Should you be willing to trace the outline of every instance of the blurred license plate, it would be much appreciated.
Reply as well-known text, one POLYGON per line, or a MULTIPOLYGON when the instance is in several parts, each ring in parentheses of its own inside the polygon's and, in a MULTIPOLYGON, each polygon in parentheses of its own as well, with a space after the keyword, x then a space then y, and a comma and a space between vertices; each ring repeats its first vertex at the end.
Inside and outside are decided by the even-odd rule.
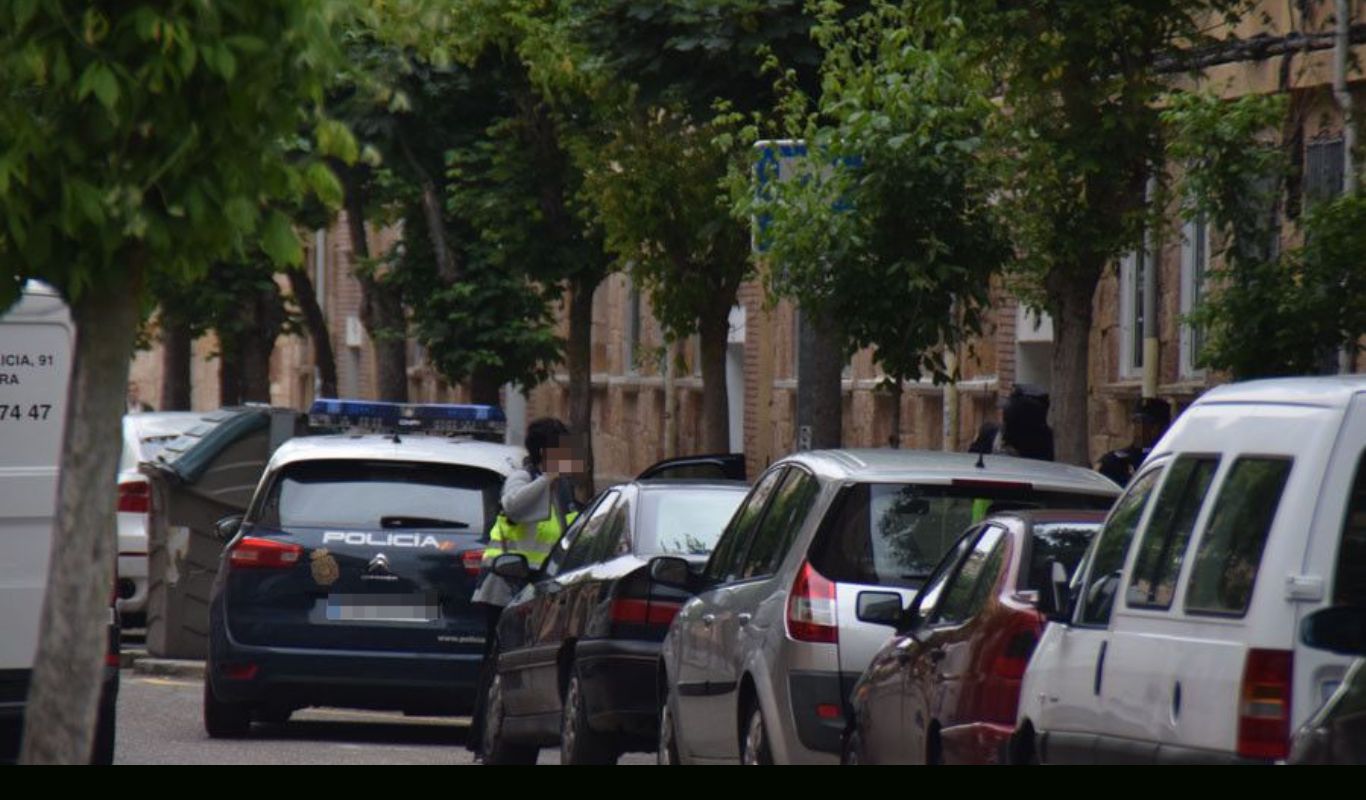
POLYGON ((353 622, 430 622, 440 618, 439 606, 434 597, 423 594, 394 595, 354 594, 335 594, 328 597, 327 618, 331 620, 353 622))

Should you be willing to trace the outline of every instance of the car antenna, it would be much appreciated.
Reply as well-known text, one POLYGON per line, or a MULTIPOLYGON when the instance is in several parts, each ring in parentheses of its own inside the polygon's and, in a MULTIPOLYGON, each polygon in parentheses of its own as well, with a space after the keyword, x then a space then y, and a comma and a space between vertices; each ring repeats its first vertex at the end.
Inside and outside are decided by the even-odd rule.
POLYGON ((984 452, 980 450, 978 452, 978 459, 975 465, 976 469, 985 469, 984 458, 984 452))
POLYGON ((401 440, 399 434, 397 430, 392 433, 392 442, 395 444, 401 444, 401 440))

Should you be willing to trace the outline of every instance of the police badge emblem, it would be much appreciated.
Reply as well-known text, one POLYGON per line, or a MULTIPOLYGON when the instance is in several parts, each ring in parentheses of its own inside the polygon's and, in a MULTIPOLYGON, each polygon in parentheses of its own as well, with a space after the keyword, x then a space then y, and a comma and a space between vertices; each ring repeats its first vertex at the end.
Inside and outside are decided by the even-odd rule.
POLYGON ((339 577, 339 567, 335 558, 326 548, 314 550, 311 556, 311 569, 313 578, 320 586, 331 586, 339 577))

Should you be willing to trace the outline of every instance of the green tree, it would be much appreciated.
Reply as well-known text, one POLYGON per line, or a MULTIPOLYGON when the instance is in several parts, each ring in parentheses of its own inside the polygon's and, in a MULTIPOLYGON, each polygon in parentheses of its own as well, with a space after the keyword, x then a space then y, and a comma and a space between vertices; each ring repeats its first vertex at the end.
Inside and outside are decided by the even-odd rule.
POLYGON ((142 305, 155 275, 170 274, 192 281, 216 259, 256 244, 278 264, 298 263, 302 251, 288 218, 268 205, 269 198, 294 198, 309 190, 336 197, 336 177, 319 162, 293 159, 282 142, 302 130, 314 131, 321 155, 343 154, 351 142, 345 130, 317 115, 326 83, 335 70, 334 24, 347 7, 337 2, 286 0, 224 4, 102 4, 33 0, 7 4, 0 11, 0 215, 0 305, 9 305, 24 278, 40 278, 60 290, 70 306, 77 330, 65 428, 47 599, 28 702, 23 759, 29 762, 82 762, 89 758, 114 568, 114 480, 117 469, 123 392, 142 305))
POLYGON ((1190 314, 1190 322, 1206 330, 1199 362, 1240 379, 1317 373, 1330 363, 1335 371, 1336 352, 1343 347, 1355 354, 1362 331, 1366 331, 1366 251, 1366 201, 1356 192, 1311 204, 1299 222, 1305 245, 1296 249, 1280 248, 1279 200, 1290 163, 1284 148, 1274 137, 1286 117, 1284 97, 1251 95, 1230 102, 1208 94, 1174 94, 1163 113, 1171 161, 1184 167, 1178 188, 1191 215, 1204 215, 1221 248, 1222 261, 1210 274, 1211 288, 1203 303, 1190 314))
POLYGON ((1247 8, 1246 0, 1117 0, 1101 4, 1088 0, 968 0, 938 3, 962 14, 968 34, 955 43, 1001 87, 990 136, 998 170, 1000 209, 1018 254, 1012 268, 1053 317, 1054 339, 1051 370, 1052 418, 1059 461, 1089 464, 1089 352, 1095 288, 1108 265, 1140 243, 1145 222, 1152 213, 1144 196, 1147 177, 1161 173, 1162 155, 1160 103, 1171 77, 1159 69, 1158 57, 1208 42, 1208 31, 1247 8))
POLYGON ((982 158, 985 128, 993 111, 987 82, 961 54, 961 40, 969 35, 959 18, 879 2, 870 13, 848 22, 828 18, 816 34, 826 51, 819 102, 810 112, 799 93, 788 100, 789 131, 806 141, 808 152, 791 179, 768 187, 753 201, 741 193, 740 210, 767 220, 762 235, 773 267, 768 274, 771 291, 836 320, 846 352, 870 346, 897 399, 901 382, 931 375, 936 381, 957 379, 957 368, 944 356, 982 331, 992 275, 1008 263, 1010 252, 991 201, 993 183, 982 158))

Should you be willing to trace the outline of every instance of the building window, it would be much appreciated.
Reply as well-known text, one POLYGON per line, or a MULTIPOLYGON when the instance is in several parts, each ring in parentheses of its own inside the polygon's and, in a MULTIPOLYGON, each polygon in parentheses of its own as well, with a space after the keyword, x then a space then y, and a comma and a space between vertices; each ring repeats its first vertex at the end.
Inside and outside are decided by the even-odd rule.
POLYGON ((1141 376, 1143 365, 1143 327, 1144 323, 1143 288, 1145 261, 1142 251, 1136 251, 1123 256, 1120 263, 1120 348, 1119 378, 1136 378, 1141 376))
POLYGON ((1344 144, 1341 138, 1311 142, 1306 147, 1303 186, 1304 205, 1306 209, 1312 207, 1315 203, 1336 197, 1343 189, 1344 144))
POLYGON ((1204 370, 1196 365, 1204 346, 1205 333, 1202 327, 1187 322, 1184 318, 1197 308, 1204 299, 1205 295, 1210 253, 1208 224, 1204 215, 1199 215, 1183 224, 1180 295, 1180 311, 1183 318, 1180 324, 1180 373, 1183 378, 1203 378, 1204 370))
POLYGON ((625 330, 625 374, 638 374, 644 354, 641 351, 641 294, 634 281, 628 278, 627 291, 625 330))

